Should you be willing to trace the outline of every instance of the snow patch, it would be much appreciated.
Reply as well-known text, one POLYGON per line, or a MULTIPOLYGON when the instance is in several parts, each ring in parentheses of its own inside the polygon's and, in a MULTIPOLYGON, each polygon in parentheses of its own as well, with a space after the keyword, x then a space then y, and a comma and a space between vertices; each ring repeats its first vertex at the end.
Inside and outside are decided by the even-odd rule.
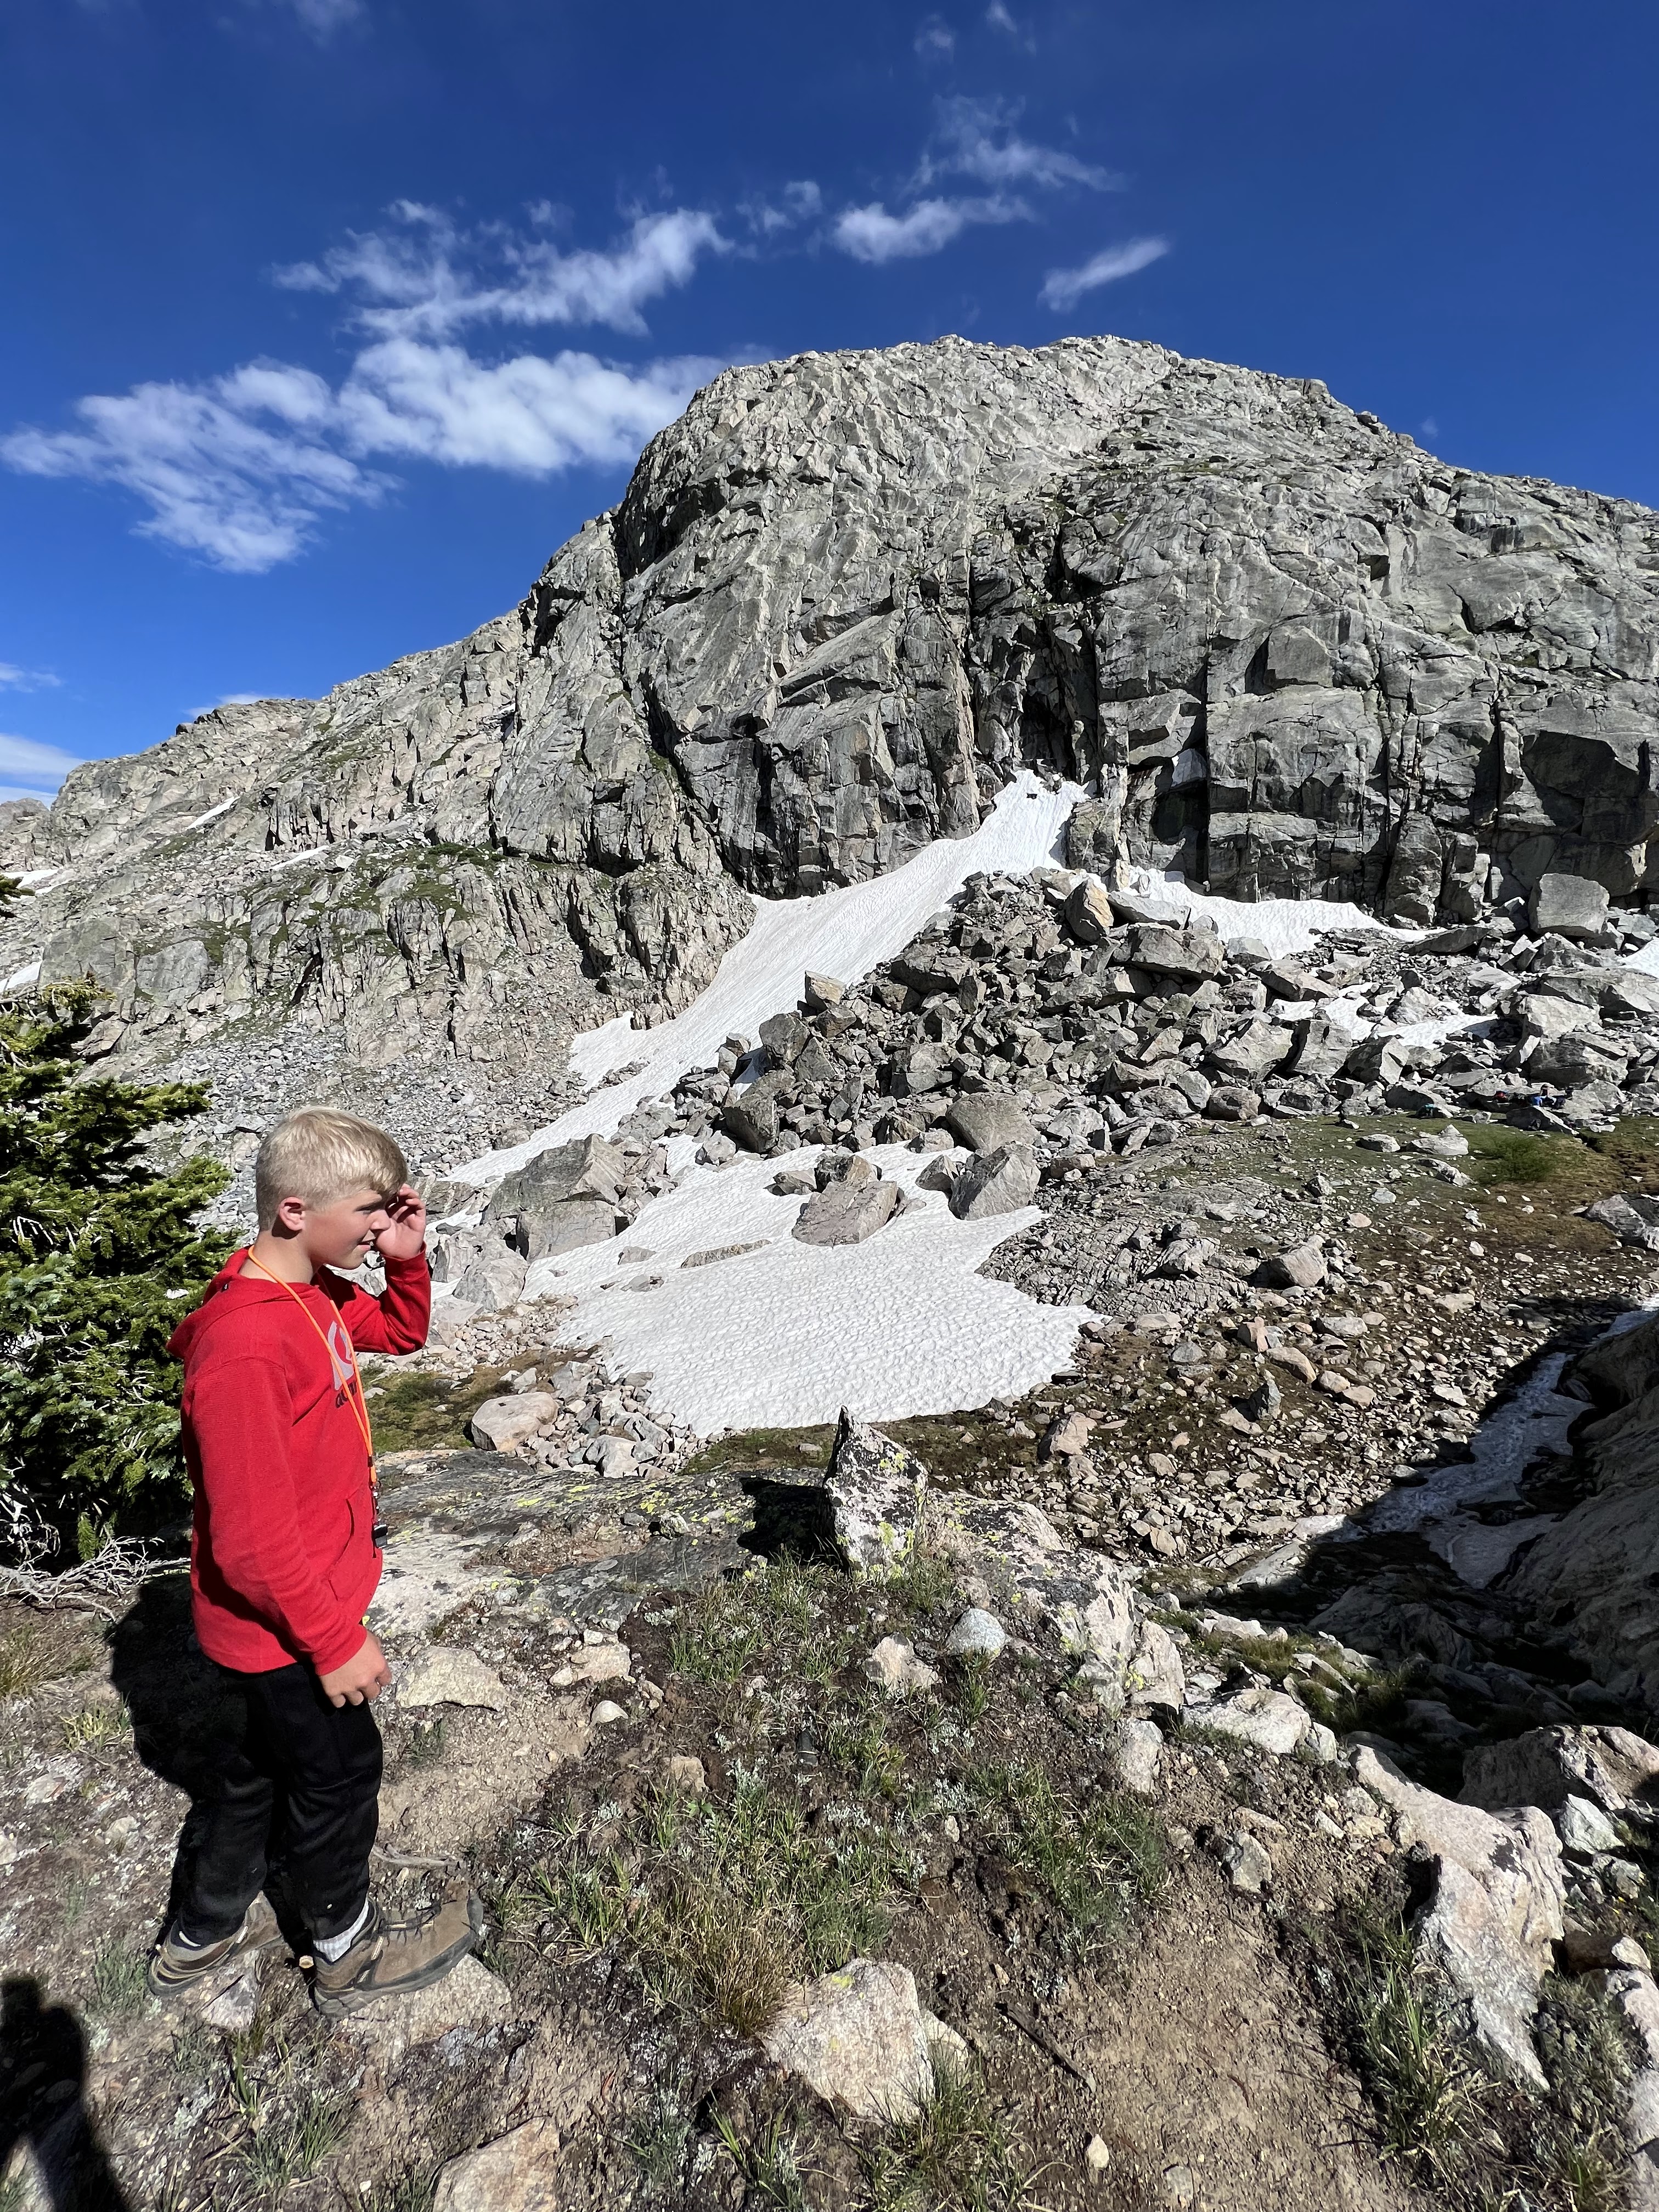
POLYGON ((1071 1362, 1086 1308, 1042 1305, 1011 1284, 977 1273, 997 1245, 1043 1218, 1034 1206, 992 1220, 957 1221, 941 1193, 915 1192, 915 1176, 937 1157, 889 1145, 867 1154, 884 1176, 898 1181, 915 1202, 864 1244, 833 1249, 807 1245, 790 1235, 804 1200, 775 1196, 767 1187, 781 1168, 810 1167, 818 1154, 803 1148, 780 1160, 744 1156, 717 1170, 696 1166, 642 1213, 623 1241, 651 1252, 649 1260, 619 1265, 617 1243, 592 1246, 537 1263, 527 1276, 525 1296, 573 1299, 575 1310, 560 1327, 574 1342, 604 1339, 615 1371, 650 1370, 654 1400, 703 1436, 726 1429, 830 1423, 844 1404, 861 1417, 879 1419, 969 1408, 1035 1389, 1071 1362), (687 1257, 740 1243, 762 1248, 688 1268, 687 1257))
POLYGON ((458 1180, 491 1184, 554 1145, 588 1134, 608 1134, 641 1102, 666 1095, 686 1070, 712 1065, 725 1038, 734 1032, 754 1039, 763 1018, 796 1006, 808 969, 851 985, 901 950, 974 872, 1022 874, 1055 862, 1057 843, 1082 791, 1069 783, 1048 791, 1027 770, 1002 791, 987 820, 967 839, 938 841, 897 870, 860 884, 794 900, 755 900, 755 921, 744 938, 725 955, 713 983, 685 1012, 651 1030, 635 1030, 626 1015, 576 1038, 571 1050, 571 1069, 592 1085, 616 1070, 640 1061, 638 1073, 599 1090, 519 1146, 480 1155, 450 1171, 458 1180))
MULTIPOLYGON (((1250 903, 1192 891, 1181 878, 1133 868, 1127 871, 1125 888, 1163 918, 1186 924, 1211 923, 1225 942, 1249 938, 1263 944, 1277 957, 1310 950, 1318 936, 1337 930, 1361 929, 1377 933, 1401 943, 1418 942, 1427 932, 1390 926, 1350 902, 1271 898, 1250 903)), ((1109 900, 1111 887, 1101 879, 1109 900)))
POLYGON ((0 982, 0 991, 9 992, 30 988, 39 981, 43 960, 37 957, 33 961, 17 969, 0 982))

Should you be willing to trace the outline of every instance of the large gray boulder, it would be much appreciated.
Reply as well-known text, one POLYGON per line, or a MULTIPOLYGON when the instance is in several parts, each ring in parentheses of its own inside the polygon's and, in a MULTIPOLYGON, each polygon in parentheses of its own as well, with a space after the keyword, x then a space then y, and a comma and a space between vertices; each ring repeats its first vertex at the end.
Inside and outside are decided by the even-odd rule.
POLYGON ((1023 1146, 1004 1144, 991 1151, 976 1154, 960 1169, 952 1183, 949 1199, 950 1212, 958 1218, 976 1219, 1012 1212, 1032 1202, 1040 1182, 1040 1172, 1035 1156, 1023 1146))
POLYGON ((1550 872, 1540 877, 1528 899, 1528 917, 1530 928, 1537 935, 1553 934, 1580 941, 1598 937, 1607 927, 1609 906, 1608 890, 1604 884, 1575 875, 1550 872))
POLYGON ((1015 1099, 1006 1092, 987 1091, 965 1094, 953 1100, 945 1117, 945 1127, 970 1152, 987 1152, 1006 1145, 1035 1147, 1038 1133, 1015 1099))
POLYGON ((1531 1730, 1516 1738, 1474 1748, 1466 1758, 1462 1802, 1496 1811, 1526 1804, 1556 1811, 1571 1798, 1586 1799, 1614 1816, 1632 1808, 1649 1815, 1659 1815, 1659 1747, 1622 1727, 1555 1727, 1531 1730))
POLYGON ((486 1207, 486 1223, 513 1223, 517 1252, 529 1263, 612 1237, 625 1223, 618 1205, 628 1167, 619 1147, 590 1135, 545 1151, 503 1179, 486 1207))
POLYGON ((892 1217, 902 1194, 899 1186, 890 1180, 860 1182, 846 1180, 832 1183, 805 1201, 792 1229, 792 1237, 806 1244, 830 1247, 860 1244, 878 1233, 892 1217))

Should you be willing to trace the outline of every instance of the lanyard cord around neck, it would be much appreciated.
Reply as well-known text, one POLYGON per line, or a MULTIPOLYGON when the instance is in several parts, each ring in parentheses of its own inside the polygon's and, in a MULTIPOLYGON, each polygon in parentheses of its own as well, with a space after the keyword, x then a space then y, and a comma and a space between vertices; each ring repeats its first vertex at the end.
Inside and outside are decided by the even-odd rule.
MULTIPOLYGON (((376 1483, 376 1468, 370 1421, 363 1395, 355 1346, 342 1320, 341 1325, 349 1354, 355 1394, 346 1393, 365 1446, 371 1486, 376 1483)), ((330 1358, 331 1372, 333 1369, 335 1356, 329 1339, 295 1286, 267 1268, 248 1251, 245 1262, 288 1292, 312 1327, 330 1358)))

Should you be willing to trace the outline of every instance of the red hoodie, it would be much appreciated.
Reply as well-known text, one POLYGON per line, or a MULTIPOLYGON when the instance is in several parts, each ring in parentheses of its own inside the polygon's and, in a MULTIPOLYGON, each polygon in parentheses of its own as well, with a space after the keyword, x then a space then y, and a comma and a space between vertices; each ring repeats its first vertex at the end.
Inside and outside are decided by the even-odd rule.
POLYGON ((362 1620, 380 1577, 380 1556, 373 1541, 374 1502, 363 1437, 352 1401, 350 1346, 400 1353, 420 1348, 428 1332, 431 1278, 425 1257, 386 1261, 386 1291, 377 1299, 325 1270, 316 1283, 288 1288, 259 1274, 241 1274, 245 1249, 228 1260, 202 1303, 175 1330, 168 1348, 183 1361, 182 1434, 193 1488, 192 1613, 198 1639, 210 1658, 240 1672, 258 1673, 306 1661, 321 1676, 352 1659, 366 1638, 362 1620))

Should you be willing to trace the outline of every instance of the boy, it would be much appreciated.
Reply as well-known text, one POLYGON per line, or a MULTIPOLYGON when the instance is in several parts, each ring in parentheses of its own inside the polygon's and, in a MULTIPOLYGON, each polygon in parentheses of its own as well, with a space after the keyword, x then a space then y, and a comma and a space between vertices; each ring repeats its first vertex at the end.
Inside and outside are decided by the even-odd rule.
POLYGON ((476 1899, 453 1899, 416 1923, 388 1923, 368 1893, 369 1853, 376 1833, 382 1752, 371 1705, 390 1679, 380 1644, 362 1623, 382 1565, 368 1415, 356 1370, 356 1347, 404 1353, 425 1343, 431 1307, 423 1208, 398 1147, 382 1130, 347 1114, 314 1106, 291 1113, 264 1138, 255 1164, 258 1235, 230 1259, 170 1343, 185 1366, 181 1423, 194 1499, 191 1598, 197 1638, 241 1707, 240 1743, 225 1757, 181 1910, 151 1960, 150 1988, 165 1996, 204 1980, 231 1956, 274 1933, 268 1907, 253 1911, 277 1844, 314 1954, 313 2002, 331 2018, 436 1981, 476 1945, 483 1923, 476 1899), (331 1271, 357 1267, 374 1246, 385 1263, 386 1291, 377 1299, 331 1271))

